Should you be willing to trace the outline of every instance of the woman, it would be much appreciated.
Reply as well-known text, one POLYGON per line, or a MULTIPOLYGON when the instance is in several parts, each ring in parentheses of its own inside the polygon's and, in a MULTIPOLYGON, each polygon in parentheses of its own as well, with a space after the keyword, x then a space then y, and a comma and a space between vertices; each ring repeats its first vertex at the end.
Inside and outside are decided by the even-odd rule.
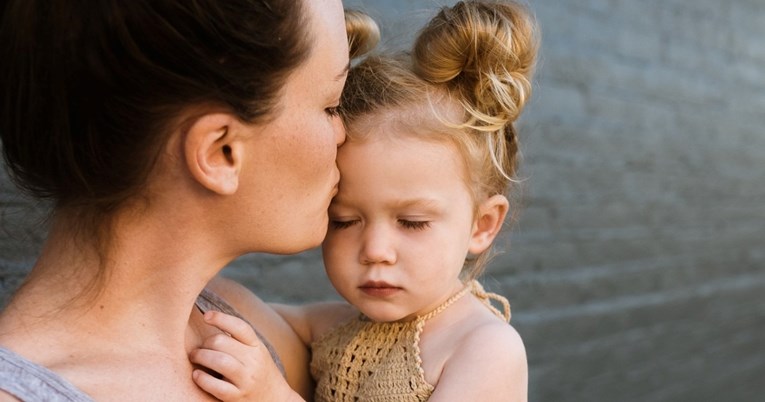
MULTIPOLYGON (((230 260, 249 252, 293 253, 318 245, 326 232, 328 206, 339 178, 335 162, 337 146, 344 141, 344 131, 336 110, 350 60, 340 0, 285 0, 80 2, 18 0, 5 5, 0 36, 0 124, 5 158, 15 182, 32 195, 54 201, 49 236, 27 280, 0 316, 0 393, 0 400, 33 399, 57 400, 212 400, 194 384, 188 354, 218 329, 204 322, 203 310, 232 308, 248 320, 273 349, 274 364, 282 366, 290 386, 308 396, 307 354, 300 340, 280 317, 240 285, 213 278, 230 260)), ((296 396, 281 378, 262 378, 263 400, 284 400, 296 396)))

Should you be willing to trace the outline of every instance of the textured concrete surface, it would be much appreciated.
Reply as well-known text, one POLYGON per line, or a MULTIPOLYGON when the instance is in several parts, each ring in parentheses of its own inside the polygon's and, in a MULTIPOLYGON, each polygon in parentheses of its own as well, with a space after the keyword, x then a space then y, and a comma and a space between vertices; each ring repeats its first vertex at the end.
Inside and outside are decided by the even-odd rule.
MULTIPOLYGON (((522 214, 499 244, 502 254, 494 260, 483 281, 489 289, 507 295, 513 304, 513 323, 526 341, 530 367, 530 401, 757 401, 765 391, 765 184, 765 3, 753 0, 710 1, 650 0, 529 0, 543 30, 543 49, 534 98, 521 122, 525 180, 522 214)), ((298 302, 336 297, 325 278, 316 250, 293 257, 246 256, 224 271, 249 286, 265 299, 298 302)), ((0 291, 5 295, 18 284, 44 233, 44 208, 19 197, 6 181, 1 181, 2 228, 0 242, 0 291)), ((402 46, 443 1, 392 1, 352 0, 345 3, 365 9, 381 21, 388 47, 402 46)))

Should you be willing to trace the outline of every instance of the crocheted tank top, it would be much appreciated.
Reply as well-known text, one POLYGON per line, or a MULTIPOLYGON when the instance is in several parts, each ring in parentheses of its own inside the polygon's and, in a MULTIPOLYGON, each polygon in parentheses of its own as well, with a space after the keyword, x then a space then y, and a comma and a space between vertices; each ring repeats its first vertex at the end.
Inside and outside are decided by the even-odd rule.
POLYGON ((510 306, 505 298, 496 294, 485 292, 477 281, 472 281, 463 289, 431 312, 407 322, 374 322, 361 315, 343 324, 323 336, 312 344, 311 372, 316 382, 315 401, 365 401, 378 402, 427 401, 435 388, 425 380, 419 346, 420 336, 426 322, 447 308, 469 291, 480 300, 496 315, 506 321, 510 320, 510 306), (489 302, 493 299, 502 304, 504 312, 500 312, 489 302))

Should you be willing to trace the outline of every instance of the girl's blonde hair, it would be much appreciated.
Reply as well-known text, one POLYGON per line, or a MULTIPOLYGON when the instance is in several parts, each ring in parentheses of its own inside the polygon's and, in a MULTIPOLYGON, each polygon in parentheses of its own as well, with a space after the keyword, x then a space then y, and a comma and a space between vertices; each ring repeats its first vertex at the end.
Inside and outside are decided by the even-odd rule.
MULTIPOLYGON (((530 96, 538 46, 538 34, 535 20, 525 6, 511 1, 462 1, 451 7, 444 7, 420 32, 410 53, 369 56, 351 69, 341 102, 341 111, 349 128, 347 135, 349 142, 363 138, 367 134, 353 129, 362 126, 365 119, 384 115, 386 124, 393 124, 421 137, 446 141, 454 145, 462 156, 466 167, 465 177, 477 206, 479 200, 498 194, 506 195, 515 181, 518 159, 518 139, 514 125, 530 96)), ((466 263, 465 275, 469 280, 479 275, 490 255, 485 252, 466 263)))
POLYGON ((352 59, 359 57, 369 52, 376 46, 380 39, 380 33, 378 25, 370 16, 363 12, 351 9, 346 9, 344 13, 345 19, 346 31, 348 36, 349 52, 349 57, 352 59))

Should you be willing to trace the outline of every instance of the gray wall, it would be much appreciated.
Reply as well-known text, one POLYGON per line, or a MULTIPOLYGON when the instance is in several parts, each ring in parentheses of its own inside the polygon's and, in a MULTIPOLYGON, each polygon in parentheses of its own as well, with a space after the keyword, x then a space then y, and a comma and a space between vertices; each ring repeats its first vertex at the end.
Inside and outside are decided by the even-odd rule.
MULTIPOLYGON (((529 0, 543 28, 543 46, 535 96, 521 122, 525 177, 524 208, 519 220, 499 243, 504 253, 493 261, 484 281, 489 289, 508 295, 513 305, 513 323, 526 341, 530 367, 530 400, 535 401, 755 401, 765 392, 765 160, 765 2, 754 0, 709 1, 651 0, 529 0)), ((315 251, 292 257, 249 256, 236 261, 225 273, 244 282, 265 299, 296 302, 334 298, 315 251)), ((0 285, 5 294, 17 283, 41 239, 40 207, 22 199, 2 181, 3 228, 0 240, 0 285)), ((439 0, 391 1, 353 0, 345 4, 363 7, 381 21, 391 48, 407 43, 413 31, 428 18, 439 0)))

